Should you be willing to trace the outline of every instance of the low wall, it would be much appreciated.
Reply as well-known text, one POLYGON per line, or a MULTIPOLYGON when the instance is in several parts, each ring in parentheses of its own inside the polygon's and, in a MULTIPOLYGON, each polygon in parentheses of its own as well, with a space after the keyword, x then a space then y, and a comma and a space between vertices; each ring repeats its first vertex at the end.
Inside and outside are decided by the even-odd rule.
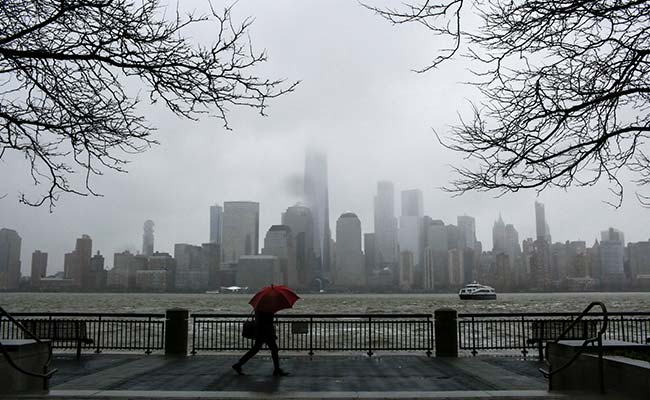
MULTIPOLYGON (((15 364, 27 371, 37 373, 44 373, 43 368, 48 358, 49 351, 47 343, 38 343, 33 340, 3 340, 2 344, 15 364)), ((14 368, 0 352, 0 376, 3 382, 0 386, 0 394, 32 393, 44 391, 44 382, 42 378, 33 377, 22 373, 14 368)))
MULTIPOLYGON (((617 356, 605 356, 603 358, 604 381, 605 393, 613 395, 618 395, 628 399, 650 399, 650 362, 617 356)), ((594 354, 595 350, 590 349, 591 353, 584 353, 579 356, 572 365, 552 377, 549 383, 549 389, 555 391, 574 391, 598 393, 600 389, 598 355, 594 354)), ((558 368, 567 363, 577 350, 577 346, 571 345, 550 343, 548 350, 549 361, 554 368, 558 368)), ((650 346, 632 346, 634 351, 650 352, 650 346)), ((621 345, 615 347, 620 349, 621 345)))

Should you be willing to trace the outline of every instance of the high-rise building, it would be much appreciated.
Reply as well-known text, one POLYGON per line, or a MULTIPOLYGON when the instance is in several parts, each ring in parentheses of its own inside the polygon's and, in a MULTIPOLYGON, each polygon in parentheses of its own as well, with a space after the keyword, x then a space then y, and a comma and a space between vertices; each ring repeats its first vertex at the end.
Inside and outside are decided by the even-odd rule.
POLYGON ((101 290, 105 288, 107 280, 106 272, 104 268, 105 258, 100 254, 99 250, 95 255, 91 257, 89 270, 84 276, 85 280, 83 286, 84 290, 101 290))
POLYGON ((223 220, 223 244, 222 246, 223 256, 226 263, 236 263, 239 257, 243 255, 257 255, 259 250, 259 203, 246 201, 233 201, 224 203, 223 220))
POLYGON ((88 277, 90 273, 90 265, 92 254, 92 240, 89 235, 83 234, 81 238, 76 239, 75 250, 69 253, 66 253, 64 259, 64 274, 65 278, 73 280, 75 285, 78 287, 86 289, 86 285, 89 282, 88 277))
POLYGON ((3 228, 0 231, 0 289, 7 290, 13 290, 18 289, 21 275, 20 271, 21 265, 20 255, 21 253, 21 238, 18 233, 14 230, 3 228))
POLYGON ((377 263, 383 267, 387 264, 393 265, 397 265, 397 253, 398 249, 397 238, 397 220, 395 216, 394 195, 394 187, 392 182, 384 181, 380 181, 377 185, 377 194, 374 199, 374 217, 376 256, 377 263))
POLYGON ((31 268, 31 285, 37 289, 40 285, 40 279, 46 277, 47 267, 48 253, 37 250, 32 253, 31 268))
POLYGON ((337 221, 336 230, 336 264, 333 276, 334 284, 339 287, 359 288, 366 286, 366 277, 362 249, 362 237, 360 221, 356 214, 349 212, 341 215, 337 221))
POLYGON ((399 219, 399 228, 398 235, 400 252, 409 251, 413 255, 415 264, 420 264, 420 250, 422 234, 423 204, 423 198, 421 190, 416 189, 412 190, 402 191, 402 213, 399 219))
POLYGON ((608 230, 601 232, 600 252, 600 259, 603 277, 603 278, 611 281, 611 279, 621 279, 624 275, 624 237, 623 232, 610 227, 608 230))
POLYGON ((406 190, 401 192, 401 216, 413 216, 423 218, 423 194, 421 190, 417 189, 413 189, 411 190, 406 190))
POLYGON ((628 253, 630 276, 632 280, 642 280, 646 281, 650 280, 650 240, 644 242, 630 243, 628 246, 628 253))
POLYGON ((262 250, 262 255, 270 255, 278 258, 283 278, 283 284, 295 288, 299 286, 296 264, 296 251, 295 242, 290 227, 285 225, 272 225, 266 234, 264 241, 264 246, 262 250))
POLYGON ((278 259, 277 257, 268 255, 240 256, 236 270, 236 283, 238 286, 245 287, 252 291, 256 291, 265 286, 269 286, 273 284, 282 284, 282 276, 278 259))
POLYGON ((399 285, 400 289, 405 290, 411 289, 414 283, 415 261, 414 255, 411 251, 408 250, 400 252, 399 273, 399 285))
POLYGON ((146 220, 143 226, 143 235, 142 254, 149 256, 153 255, 154 251, 154 229, 155 223, 151 220, 146 220))
POLYGON ((221 246, 222 244, 223 220, 223 208, 219 205, 210 206, 210 236, 209 240, 211 243, 215 243, 221 246))
POLYGON ((549 226, 546 219, 545 209, 544 204, 536 201, 535 204, 536 230, 537 240, 545 240, 548 245, 552 243, 550 231, 549 226))
POLYGON ((521 248, 519 243, 519 239, 518 232, 511 223, 505 226, 505 252, 512 258, 521 254, 521 248))
POLYGON ((364 233, 364 260, 366 276, 366 281, 370 277, 372 273, 377 267, 376 256, 375 233, 364 233))
POLYGON ((326 154, 314 151, 307 151, 305 159, 304 192, 304 199, 307 205, 312 210, 313 226, 313 234, 312 234, 314 253, 319 261, 319 275, 329 275, 331 265, 330 255, 331 233, 329 219, 329 205, 328 184, 327 161, 326 154))
POLYGON ((296 253, 297 288, 307 288, 311 284, 317 273, 317 261, 315 257, 313 235, 314 234, 312 213, 309 207, 297 204, 288 208, 281 216, 282 225, 288 226, 291 231, 295 243, 296 253))
POLYGON ((502 253, 506 253, 506 235, 505 224, 500 214, 498 220, 494 223, 492 232, 493 244, 493 253, 497 254, 502 253))
POLYGON ((475 249, 477 240, 476 239, 476 226, 475 219, 470 216, 465 215, 457 217, 457 223, 459 234, 458 242, 459 248, 464 249, 475 249))
POLYGON ((448 231, 442 220, 432 220, 427 228, 427 240, 426 245, 423 276, 424 276, 424 288, 430 290, 439 287, 443 287, 449 285, 448 254, 448 231))

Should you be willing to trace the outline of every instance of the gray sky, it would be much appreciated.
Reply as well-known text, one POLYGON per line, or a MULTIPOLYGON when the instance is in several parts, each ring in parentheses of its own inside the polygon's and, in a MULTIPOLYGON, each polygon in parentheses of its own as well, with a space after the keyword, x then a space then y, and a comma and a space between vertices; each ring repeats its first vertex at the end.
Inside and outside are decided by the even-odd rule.
MULTIPOLYGON (((197 122, 181 120, 161 108, 146 108, 147 119, 159 130, 154 136, 162 144, 132 158, 128 175, 110 172, 94 180, 94 188, 105 196, 101 198, 62 196, 51 215, 46 207, 36 209, 18 204, 18 192, 30 189, 22 161, 12 156, 0 161, 0 193, 9 193, 0 203, 0 226, 17 230, 22 237, 22 273, 29 276, 31 254, 36 248, 49 253, 48 274, 63 268, 63 254, 74 249, 75 239, 85 233, 92 237, 94 251, 99 250, 107 257, 107 268, 112 267, 112 253, 126 249, 141 250, 142 223, 149 218, 155 221, 155 249, 172 253, 174 242, 199 244, 208 241, 209 205, 231 200, 248 200, 261 202, 260 243, 270 225, 280 223, 280 212, 301 199, 304 146, 317 146, 328 152, 331 229, 334 233, 337 216, 349 210, 360 216, 363 232, 373 231, 373 198, 378 180, 393 180, 397 191, 396 213, 400 190, 419 188, 424 192, 425 214, 455 224, 457 215, 467 214, 476 217, 478 238, 486 249, 491 249, 491 227, 501 211, 505 222, 514 224, 522 239, 534 236, 534 192, 523 192, 495 199, 494 194, 474 193, 456 199, 437 189, 451 180, 450 165, 462 162, 461 157, 442 148, 436 141, 431 128, 443 134, 468 110, 468 100, 479 100, 476 90, 460 83, 471 78, 462 59, 424 75, 410 71, 429 62, 440 43, 425 30, 417 26, 394 27, 350 0, 292 1, 239 0, 234 10, 235 22, 251 14, 256 20, 251 31, 254 47, 268 50, 269 62, 260 69, 260 73, 302 81, 295 93, 273 101, 265 118, 250 110, 235 110, 229 115, 234 132, 225 132, 219 119, 205 118, 197 122)), ((628 187, 626 200, 618 211, 602 202, 610 198, 605 184, 594 188, 544 192, 538 197, 545 205, 553 241, 584 239, 591 245, 602 229, 612 226, 623 231, 628 242, 650 239, 650 210, 643 209, 633 197, 634 187, 628 187)), ((183 7, 204 7, 204 0, 183 1, 183 7)), ((198 40, 209 40, 209 29, 195 33, 198 40)))

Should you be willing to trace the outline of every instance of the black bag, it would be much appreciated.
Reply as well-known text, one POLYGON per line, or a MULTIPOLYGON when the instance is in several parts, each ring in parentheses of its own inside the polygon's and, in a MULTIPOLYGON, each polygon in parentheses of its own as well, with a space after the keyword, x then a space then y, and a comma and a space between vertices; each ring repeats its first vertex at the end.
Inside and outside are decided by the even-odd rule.
POLYGON ((242 333, 241 333, 244 338, 251 339, 256 339, 258 335, 258 324, 254 317, 252 317, 252 318, 244 322, 242 329, 242 333))

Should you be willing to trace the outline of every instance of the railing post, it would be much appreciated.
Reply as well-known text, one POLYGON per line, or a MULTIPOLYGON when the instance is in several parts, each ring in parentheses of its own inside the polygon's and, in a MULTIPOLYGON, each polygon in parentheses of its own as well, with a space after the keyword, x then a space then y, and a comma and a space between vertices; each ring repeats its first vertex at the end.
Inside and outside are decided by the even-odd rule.
POLYGON ((191 354, 194 355, 196 354, 196 347, 197 327, 197 321, 196 317, 192 316, 192 349, 191 354))
POLYGON ((367 351, 368 356, 372 356, 373 355, 372 348, 372 317, 368 317, 368 353, 367 351))
POLYGON ((165 345, 165 355, 183 356, 187 356, 188 338, 188 317, 189 313, 187 309, 177 308, 166 310, 165 345))
POLYGON ((427 352, 426 350, 427 357, 430 357, 432 353, 433 345, 433 322, 430 315, 427 315, 427 327, 428 333, 427 348, 427 352))
POLYGON ((147 330, 147 342, 145 354, 151 354, 151 343, 150 345, 151 340, 152 320, 152 316, 148 317, 147 330))
POLYGON ((526 357, 528 352, 526 347, 527 343, 526 326, 525 322, 525 318, 522 314, 521 319, 521 329, 522 353, 524 357, 525 359, 526 357))
POLYGON ((101 314, 98 318, 98 330, 96 348, 95 353, 97 353, 97 354, 101 352, 102 329, 102 318, 101 314))
POLYGON ((472 316, 471 319, 471 328, 472 348, 472 355, 475 356, 477 355, 476 344, 475 321, 475 317, 472 316))
POLYGON ((450 308, 441 308, 434 311, 435 343, 435 353, 436 357, 458 357, 458 342, 457 311, 450 308))
POLYGON ((313 317, 310 317, 309 322, 309 353, 310 357, 314 355, 313 346, 313 317))

